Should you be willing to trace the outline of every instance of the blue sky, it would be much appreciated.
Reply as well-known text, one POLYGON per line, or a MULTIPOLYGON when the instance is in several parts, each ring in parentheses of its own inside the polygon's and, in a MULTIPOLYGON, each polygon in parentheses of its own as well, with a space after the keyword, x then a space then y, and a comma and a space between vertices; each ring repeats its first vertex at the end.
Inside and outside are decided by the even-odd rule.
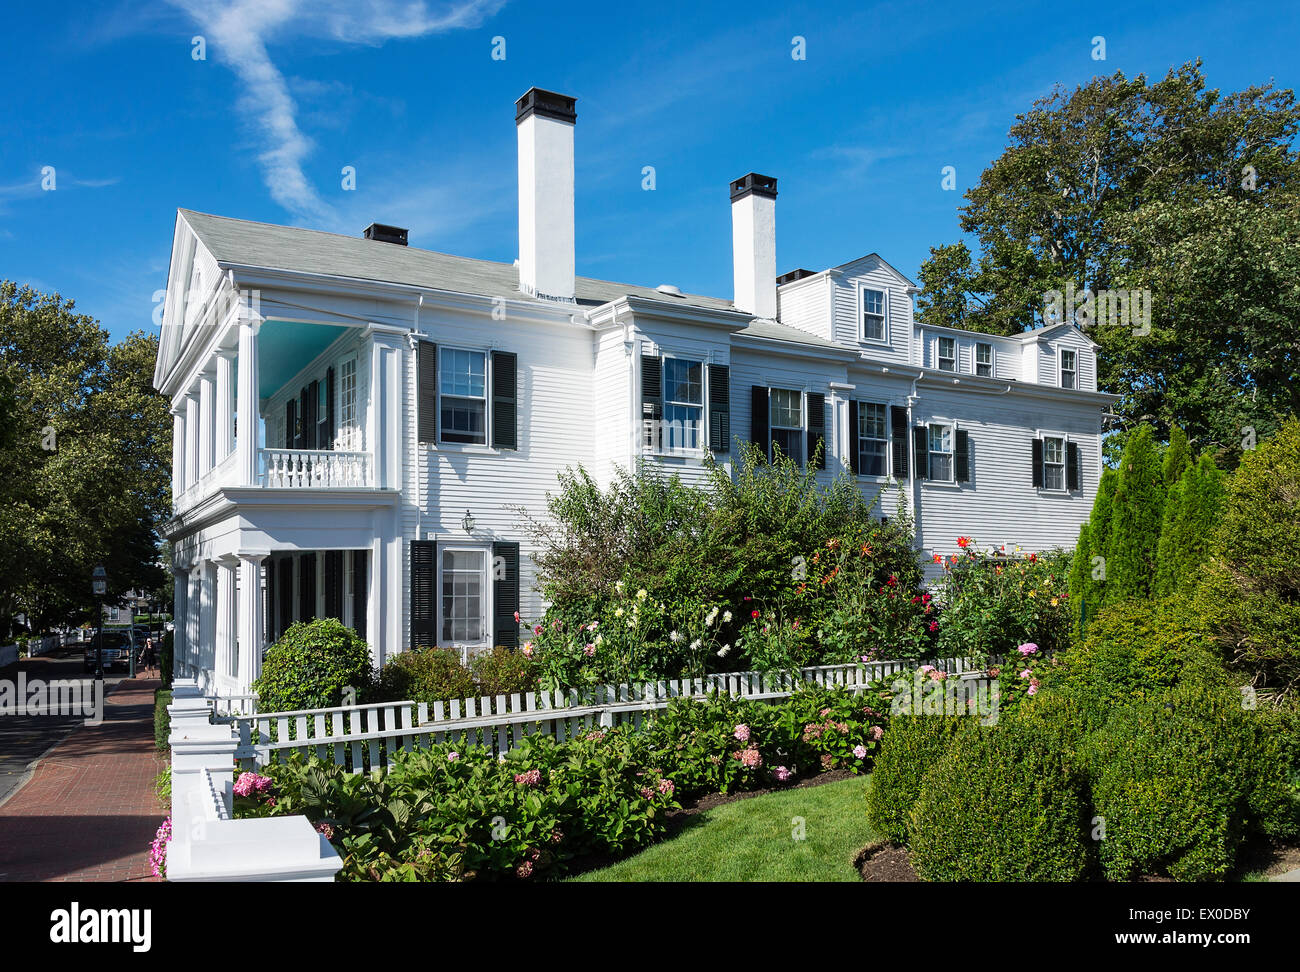
POLYGON ((1300 84, 1300 5, 1091 3, 1082 11, 1027 4, 664 3, 636 6, 483 0, 425 4, 384 0, 245 1, 11 5, 0 47, 7 97, 5 137, 0 145, 0 275, 75 298, 78 309, 101 319, 115 338, 151 325, 154 293, 164 286, 176 207, 358 235, 371 220, 410 227, 412 246, 508 262, 517 256, 514 100, 533 84, 577 96, 577 267, 582 275, 730 297, 731 269, 728 181, 752 170, 778 177, 778 273, 800 266, 818 270, 875 250, 913 277, 930 246, 956 240, 960 195, 1001 151, 1013 117, 1058 83, 1071 87, 1101 73, 1161 74, 1200 55, 1211 85, 1228 91, 1271 80, 1288 89, 1300 84), (956 166, 958 191, 941 189, 942 168, 956 166), (343 190, 341 168, 356 168, 357 189, 343 190), (656 167, 656 190, 641 189, 645 165, 656 167), (806 39, 806 60, 790 57, 795 36, 806 39), (206 60, 193 59, 193 36, 206 39, 206 60), (1106 60, 1092 59, 1095 36, 1105 37, 1106 60), (505 60, 492 59, 494 37, 505 38, 505 60), (41 189, 45 166, 53 167, 56 189, 41 189))

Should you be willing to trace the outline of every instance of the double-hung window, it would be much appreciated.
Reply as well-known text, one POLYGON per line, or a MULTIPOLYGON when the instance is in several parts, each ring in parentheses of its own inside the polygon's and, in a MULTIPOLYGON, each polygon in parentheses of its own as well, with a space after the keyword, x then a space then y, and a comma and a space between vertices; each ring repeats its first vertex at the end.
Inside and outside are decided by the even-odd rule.
POLYGON ((944 482, 953 482, 954 464, 953 447, 954 443, 953 426, 943 424, 931 424, 928 429, 929 479, 944 482))
POLYGON ((859 475, 885 476, 888 470, 887 463, 888 438, 887 409, 884 404, 856 402, 858 413, 858 442, 854 444, 858 451, 859 460, 858 471, 859 475))
POLYGON ((993 348, 991 344, 981 342, 975 345, 975 371, 977 376, 994 378, 993 348))
POLYGON ((1043 484, 1045 489, 1063 491, 1066 485, 1065 468, 1065 444, 1063 439, 1058 437, 1044 437, 1043 442, 1043 484))
POLYGON ((1060 387, 1068 389, 1076 388, 1077 378, 1077 355, 1075 351, 1070 349, 1060 349, 1060 387))
POLYGON ((485 549, 446 547, 440 546, 440 584, 441 642, 446 645, 477 646, 484 643, 490 630, 487 605, 489 585, 487 576, 488 554, 485 549))
POLYGON ((439 351, 440 438, 444 442, 486 444, 486 352, 446 348, 439 351))
POLYGON ((938 342, 938 370, 956 372, 956 343, 954 338, 946 337, 939 337, 938 342))
POLYGON ((862 294, 863 340, 878 342, 886 342, 888 338, 886 310, 886 296, 884 291, 874 289, 864 288, 862 294))
POLYGON ((779 448, 781 454, 801 465, 804 461, 804 427, 801 391, 771 388, 769 396, 770 422, 771 439, 775 446, 779 448))
POLYGON ((350 357, 341 362, 339 373, 340 380, 339 384, 340 420, 339 445, 341 450, 349 451, 358 449, 357 388, 357 358, 350 357))
POLYGON ((703 422, 703 363, 698 361, 668 357, 663 360, 664 377, 664 431, 662 445, 665 452, 680 452, 697 451, 702 446, 700 441, 703 422))

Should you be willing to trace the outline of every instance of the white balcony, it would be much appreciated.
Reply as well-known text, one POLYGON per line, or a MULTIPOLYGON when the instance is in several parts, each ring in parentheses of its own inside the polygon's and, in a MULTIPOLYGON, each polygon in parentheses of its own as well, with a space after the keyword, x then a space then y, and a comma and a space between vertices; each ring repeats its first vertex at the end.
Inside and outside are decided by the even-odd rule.
POLYGON ((368 452, 353 452, 321 450, 259 449, 258 484, 268 488, 310 489, 321 488, 374 488, 372 455, 368 452))

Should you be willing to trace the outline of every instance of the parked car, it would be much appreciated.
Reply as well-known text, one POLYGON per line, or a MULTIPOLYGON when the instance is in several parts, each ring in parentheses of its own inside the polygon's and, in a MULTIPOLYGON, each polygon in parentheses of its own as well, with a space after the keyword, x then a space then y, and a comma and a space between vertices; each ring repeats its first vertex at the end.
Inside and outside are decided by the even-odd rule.
MULTIPOLYGON (((109 673, 115 665, 129 670, 131 654, 134 649, 133 633, 129 628, 103 631, 103 651, 102 662, 104 671, 109 673)), ((84 668, 86 673, 93 673, 97 671, 99 643, 99 635, 95 634, 86 645, 84 652, 84 668)))

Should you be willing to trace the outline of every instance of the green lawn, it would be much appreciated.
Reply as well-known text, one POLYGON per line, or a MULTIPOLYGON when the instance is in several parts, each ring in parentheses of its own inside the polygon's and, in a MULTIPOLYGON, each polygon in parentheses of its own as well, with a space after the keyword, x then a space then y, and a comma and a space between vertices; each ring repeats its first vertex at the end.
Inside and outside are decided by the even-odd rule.
POLYGON ((856 852, 875 838, 865 819, 865 776, 814 787, 788 790, 724 804, 692 818, 686 828, 675 837, 605 869, 580 875, 571 880, 625 882, 758 881, 849 882, 860 880, 851 862, 856 852), (792 837, 799 822, 794 818, 802 818, 803 840, 792 837))

